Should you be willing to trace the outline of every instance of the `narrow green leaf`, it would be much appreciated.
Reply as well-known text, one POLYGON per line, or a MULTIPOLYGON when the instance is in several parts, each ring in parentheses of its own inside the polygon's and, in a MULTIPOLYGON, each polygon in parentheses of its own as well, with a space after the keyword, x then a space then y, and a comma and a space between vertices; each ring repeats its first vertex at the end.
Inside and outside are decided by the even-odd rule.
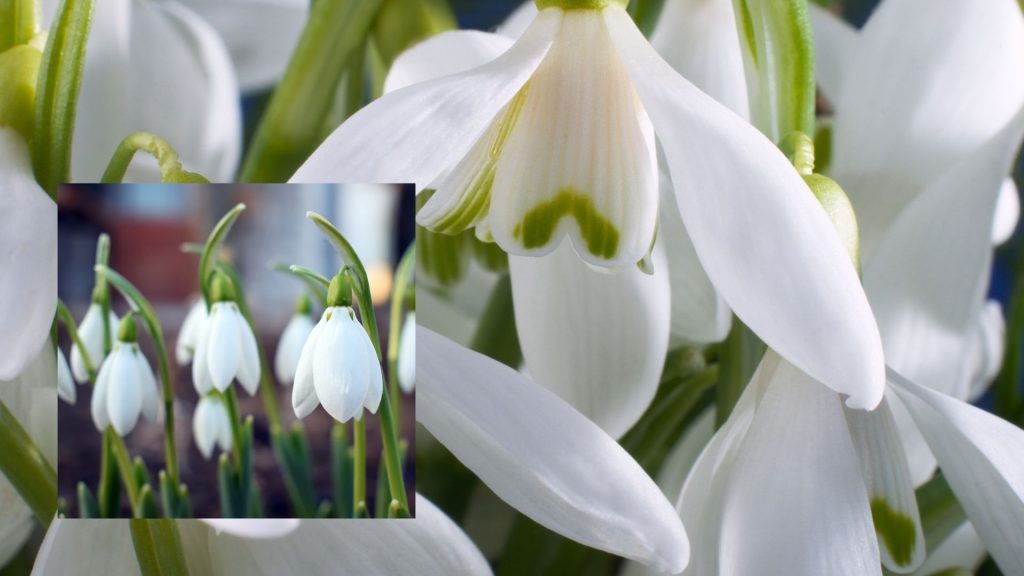
POLYGON ((479 321, 470 348, 476 351, 511 367, 518 368, 522 361, 522 352, 518 341, 512 299, 512 289, 509 275, 505 274, 499 278, 494 287, 479 321))
POLYGON ((245 205, 240 203, 223 216, 212 231, 204 246, 200 260, 198 276, 202 293, 208 312, 211 305, 210 296, 209 276, 215 261, 214 255, 241 212, 245 209, 245 205))
POLYGON ((36 32, 37 5, 35 0, 0 0, 0 53, 16 45, 26 44, 32 40, 36 32))
POLYGON ((55 200, 59 184, 70 180, 71 150, 74 132, 77 104, 93 8, 93 0, 63 0, 57 11, 42 58, 37 82, 35 120, 32 142, 32 161, 37 181, 55 200))
POLYGON ((132 519, 130 523, 130 529, 135 550, 142 576, 187 576, 189 572, 185 558, 181 539, 175 521, 166 519, 150 520, 132 519))
POLYGON ((31 438, 4 403, 0 401, 0 450, 0 471, 32 510, 43 526, 48 526, 56 511, 57 505, 56 473, 36 446, 31 438))
POLYGON ((79 505, 79 516, 84 519, 95 518, 99 518, 99 509, 97 501, 88 487, 84 482, 79 482, 77 488, 77 493, 79 505))

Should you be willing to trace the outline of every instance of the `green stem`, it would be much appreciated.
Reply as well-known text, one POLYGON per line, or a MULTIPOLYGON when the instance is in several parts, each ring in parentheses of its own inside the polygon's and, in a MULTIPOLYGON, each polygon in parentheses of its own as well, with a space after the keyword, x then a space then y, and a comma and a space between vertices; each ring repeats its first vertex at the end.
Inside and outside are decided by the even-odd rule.
POLYGON ((58 299, 57 308, 57 314, 60 320, 64 325, 75 346, 77 346, 88 375, 91 384, 95 384, 97 374, 84 343, 81 339, 74 320, 69 310, 63 301, 58 299))
POLYGON ((242 462, 242 456, 241 452, 243 448, 242 442, 241 423, 237 402, 237 398, 233 388, 229 387, 225 392, 221 393, 228 411, 232 434, 233 444, 233 452, 236 471, 241 472, 242 462))
POLYGON ((188 576, 188 570, 181 538, 174 520, 161 519, 163 520, 133 520, 129 522, 132 539, 142 576, 188 576))
POLYGON ((732 326, 726 339, 719 348, 720 377, 716 390, 716 429, 723 425, 742 394, 765 350, 764 344, 734 315, 732 326))
POLYGON ((129 303, 132 309, 140 315, 154 344, 158 358, 158 365, 163 397, 165 416, 165 456, 168 473, 173 481, 171 485, 178 486, 179 480, 175 441, 174 402, 173 380, 164 336, 156 313, 149 301, 126 279, 114 270, 104 265, 96 265, 96 271, 115 287, 129 303))
MULTIPOLYGON (((378 357, 378 361, 382 361, 381 349, 374 308, 370 299, 370 292, 368 279, 364 266, 353 248, 336 227, 320 215, 310 212, 306 215, 315 223, 328 238, 344 260, 354 268, 356 277, 354 285, 360 312, 360 318, 371 339, 378 357)), ((379 410, 382 440, 385 456, 385 465, 389 480, 389 486, 393 496, 404 510, 408 511, 408 502, 403 477, 402 465, 394 417, 389 394, 383 394, 379 410)))
POLYGON ((32 134, 31 150, 32 162, 36 179, 55 201, 59 185, 70 180, 71 147, 73 138, 78 98, 93 8, 93 0, 63 0, 56 13, 39 67, 36 90, 35 121, 32 134))
POLYGON ((994 409, 996 414, 1013 422, 1021 415, 1022 403, 1020 390, 1022 373, 1024 366, 1024 247, 1020 247, 1016 265, 1014 288, 1008 307, 1005 352, 1005 357, 994 387, 994 409))
POLYGON ((0 452, 0 471, 7 479, 33 512, 43 526, 48 527, 56 511, 57 500, 56 473, 28 434, 4 403, 0 400, 0 444, 3 448, 0 452))
POLYGON ((104 433, 111 448, 129 499, 130 506, 134 515, 138 515, 139 497, 139 487, 137 483, 132 464, 123 440, 114 430, 112 426, 108 426, 104 433))
POLYGON ((336 91, 346 66, 361 47, 380 6, 382 0, 334 0, 313 3, 307 23, 283 78, 274 93, 254 137, 242 170, 241 182, 283 182, 291 175, 322 141, 322 122, 330 112, 336 91))
POLYGON ((353 510, 358 510, 360 504, 366 505, 366 441, 365 420, 360 419, 353 422, 354 458, 353 495, 353 510))
MULTIPOLYGON (((110 323, 110 319, 111 303, 106 278, 101 274, 97 272, 95 275, 95 281, 96 291, 101 294, 101 319, 103 330, 103 340, 104 358, 111 353, 113 338, 113 328, 110 323)), ((110 239, 107 234, 101 233, 98 238, 96 251, 95 264, 106 266, 109 260, 110 244, 110 239)))
POLYGON ((387 358, 391 400, 394 410, 397 437, 401 438, 401 392, 398 380, 398 363, 403 310, 406 294, 413 281, 413 273, 415 266, 415 241, 408 248, 399 263, 395 278, 394 288, 391 298, 391 306, 389 322, 389 332, 387 358))
POLYGON ((101 183, 121 183, 130 164, 136 152, 141 151, 148 153, 157 160, 161 176, 161 181, 165 183, 208 183, 207 179, 200 175, 183 169, 177 153, 168 142, 157 136, 146 132, 136 132, 127 136, 119 145, 111 159, 109 164, 101 179, 101 183))

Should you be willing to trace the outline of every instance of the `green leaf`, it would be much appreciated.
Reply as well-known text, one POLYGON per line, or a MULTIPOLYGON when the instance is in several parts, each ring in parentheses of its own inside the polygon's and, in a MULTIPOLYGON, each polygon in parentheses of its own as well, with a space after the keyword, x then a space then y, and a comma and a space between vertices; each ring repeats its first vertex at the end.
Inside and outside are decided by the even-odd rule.
POLYGON ((37 81, 35 119, 32 142, 32 161, 36 178, 42 187, 56 200, 58 185, 70 179, 71 148, 73 139, 77 104, 87 41, 91 24, 93 0, 63 0, 57 11, 42 58, 37 81))
POLYGON ((135 550, 142 576, 186 576, 189 574, 181 540, 175 521, 166 519, 152 520, 145 520, 133 519, 130 523, 130 529, 135 550))
POLYGON ((57 502, 56 473, 36 446, 31 438, 4 403, 0 400, 0 469, 0 474, 6 478, 32 510, 43 526, 48 526, 56 511, 57 502))
POLYGON ((210 295, 209 277, 215 261, 214 255, 241 212, 245 209, 245 205, 240 203, 223 216, 212 231, 206 242, 200 259, 198 276, 201 290, 208 312, 211 306, 210 295))
POLYGON ((509 274, 500 276, 494 287, 478 323, 470 348, 513 368, 518 368, 522 361, 522 352, 518 341, 512 299, 512 290, 509 274))
POLYGON ((92 493, 84 482, 79 482, 77 488, 77 493, 79 505, 79 516, 84 519, 100 517, 98 504, 92 493))

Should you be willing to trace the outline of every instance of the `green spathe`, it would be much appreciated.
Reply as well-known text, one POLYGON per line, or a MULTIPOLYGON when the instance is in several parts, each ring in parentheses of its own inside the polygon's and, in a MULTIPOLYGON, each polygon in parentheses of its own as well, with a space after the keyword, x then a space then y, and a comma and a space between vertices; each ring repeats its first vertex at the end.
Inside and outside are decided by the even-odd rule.
POLYGON ((235 291, 231 281, 224 272, 216 271, 211 281, 210 299, 211 303, 224 302, 236 302, 236 296, 235 291))
POLYGON ((344 270, 336 274, 332 279, 328 288, 327 303, 328 307, 352 307, 352 289, 344 270))
POLYGON ((548 244, 562 219, 568 217, 575 219, 588 251, 593 255, 607 259, 614 258, 619 246, 619 232, 612 223, 598 212, 590 197, 571 188, 562 188, 555 197, 530 209, 525 215, 522 222, 516 225, 513 231, 513 236, 522 241, 523 246, 528 249, 541 247, 548 244))
POLYGON ((871 503, 872 517, 876 532, 884 543, 893 561, 901 566, 908 566, 912 560, 916 544, 915 523, 907 516, 893 509, 884 498, 872 498, 871 503))

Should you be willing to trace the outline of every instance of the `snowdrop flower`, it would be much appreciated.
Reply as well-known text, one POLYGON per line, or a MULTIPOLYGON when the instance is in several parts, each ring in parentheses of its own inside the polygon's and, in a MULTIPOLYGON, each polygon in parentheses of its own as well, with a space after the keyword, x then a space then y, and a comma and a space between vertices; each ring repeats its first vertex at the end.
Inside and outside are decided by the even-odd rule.
MULTIPOLYGON (((93 368, 99 370, 104 362, 105 356, 104 335, 105 329, 100 295, 96 292, 78 328, 79 336, 93 368)), ((71 351, 71 371, 76 381, 83 383, 89 381, 89 375, 84 362, 82 352, 77 345, 73 343, 71 351)), ((120 321, 116 314, 112 310, 108 310, 108 324, 112 336, 120 321)))
POLYGON ((309 300, 306 296, 302 296, 298 302, 295 314, 291 318, 282 333, 275 356, 275 372, 280 383, 291 384, 295 376, 301 353, 305 343, 313 330, 314 323, 311 317, 311 308, 309 300))
POLYGON ((221 399, 211 394, 200 398, 193 417, 193 432, 197 446, 205 459, 209 459, 213 452, 214 447, 218 446, 224 452, 230 451, 232 447, 232 431, 228 412, 221 399))
MULTIPOLYGON (((529 373, 618 437, 636 421, 653 398, 667 345, 669 286, 657 244, 648 259, 656 271, 651 277, 632 266, 650 253, 659 204, 655 136, 660 142, 671 177, 671 192, 693 250, 686 255, 704 264, 708 284, 767 343, 827 386, 848 395, 851 407, 874 407, 884 389, 884 370, 878 333, 856 274, 823 211, 798 174, 771 143, 747 123, 682 78, 655 53, 618 3, 541 2, 538 14, 519 40, 476 32, 447 32, 417 46, 395 61, 386 94, 341 125, 292 177, 294 181, 407 181, 432 194, 417 216, 421 225, 448 233, 471 227, 515 257, 509 259, 520 339, 529 373), (579 374, 565 374, 564 366, 586 367, 579 374), (602 274, 591 267, 619 269, 617 274, 602 274), (482 61, 465 58, 469 53, 486 55, 482 61)), ((698 337, 720 336, 728 308, 720 307, 716 327, 698 337)))
POLYGON ((320 403, 336 421, 346 422, 352 418, 361 418, 364 408, 376 414, 383 392, 383 375, 374 346, 363 327, 355 318, 355 314, 351 307, 351 289, 342 272, 332 279, 328 292, 327 308, 305 342, 299 357, 292 397, 293 410, 298 418, 306 418, 320 403))
POLYGON ((57 353, 57 374, 58 396, 66 402, 70 404, 75 404, 77 395, 75 385, 70 368, 62 350, 58 348, 57 353))
POLYGON ((250 395, 255 395, 260 382, 261 368, 256 340, 251 327, 240 311, 230 281, 219 273, 214 276, 211 289, 211 304, 209 318, 201 325, 192 367, 193 382, 196 389, 202 396, 214 389, 224 392, 235 378, 250 395))
POLYGON ((205 302, 200 298, 194 302, 182 323, 177 339, 175 349, 176 362, 182 367, 192 361, 200 334, 208 316, 205 302))
POLYGON ((415 344, 416 322, 416 311, 410 311, 407 315, 400 334, 398 365, 398 381, 403 392, 410 393, 414 390, 416 370, 416 351, 415 344))
POLYGON ((91 412, 94 423, 101 433, 110 425, 121 436, 125 436, 133 430, 141 413, 151 422, 156 422, 159 409, 159 400, 155 377, 148 362, 138 347, 134 314, 129 314, 123 320, 118 330, 117 338, 110 356, 100 368, 91 402, 91 412))
POLYGON ((5 350, 0 359, 0 380, 9 380, 19 375, 40 351, 48 335, 56 306, 56 243, 57 207, 35 180, 27 142, 31 135, 31 120, 34 116, 34 100, 37 73, 42 50, 41 37, 28 44, 13 46, 0 53, 0 190, 0 251, 4 256, 0 269, 0 349, 5 350))

